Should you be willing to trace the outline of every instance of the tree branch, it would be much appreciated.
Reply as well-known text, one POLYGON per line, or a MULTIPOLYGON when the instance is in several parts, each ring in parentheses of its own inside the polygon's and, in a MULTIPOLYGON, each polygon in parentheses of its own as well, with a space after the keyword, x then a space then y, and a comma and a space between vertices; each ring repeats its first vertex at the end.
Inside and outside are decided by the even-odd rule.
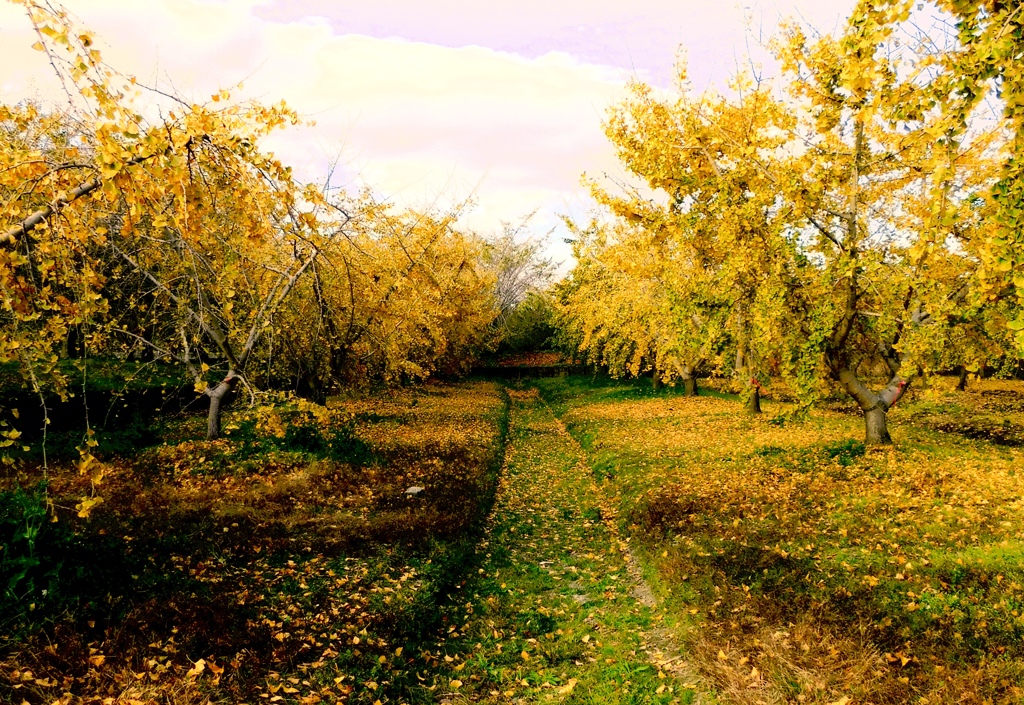
MULTIPOLYGON (((101 178, 96 177, 81 184, 70 192, 67 196, 60 196, 43 208, 36 211, 29 216, 16 226, 6 231, 0 238, 0 246, 13 246, 17 241, 19 237, 26 235, 36 228, 47 219, 75 201, 91 193, 100 187, 103 182, 101 178)), ((134 158, 125 163, 125 167, 136 165, 157 156, 158 153, 134 158)))

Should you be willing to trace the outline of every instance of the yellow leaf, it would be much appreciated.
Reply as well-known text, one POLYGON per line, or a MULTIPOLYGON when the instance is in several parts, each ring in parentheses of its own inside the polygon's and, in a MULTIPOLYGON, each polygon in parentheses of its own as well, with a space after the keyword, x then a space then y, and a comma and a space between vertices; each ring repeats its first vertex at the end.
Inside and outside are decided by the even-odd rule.
POLYGON ((40 42, 36 42, 30 47, 33 49, 37 51, 45 51, 45 49, 44 45, 40 42))
POLYGON ((570 678, 565 685, 560 688, 558 692, 561 694, 568 694, 574 689, 578 682, 578 680, 574 678, 570 678))
POLYGON ((456 690, 460 688, 463 684, 464 683, 460 680, 451 680, 450 687, 454 690, 456 690))
POLYGON ((75 506, 79 517, 84 518, 88 518, 94 508, 103 502, 103 498, 98 496, 90 498, 85 497, 75 506))
POLYGON ((193 668, 186 673, 186 677, 191 678, 197 677, 202 673, 205 668, 206 663, 204 659, 200 659, 195 662, 193 668))

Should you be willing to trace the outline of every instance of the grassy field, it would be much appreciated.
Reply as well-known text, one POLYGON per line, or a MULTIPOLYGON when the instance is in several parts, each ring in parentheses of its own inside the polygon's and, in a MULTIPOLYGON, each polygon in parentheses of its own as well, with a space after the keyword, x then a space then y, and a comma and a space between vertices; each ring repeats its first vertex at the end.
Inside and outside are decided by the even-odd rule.
POLYGON ((589 463, 623 530, 640 551, 660 598, 682 619, 678 631, 700 673, 726 702, 749 703, 1024 703, 1024 453, 1020 447, 1024 425, 1024 384, 979 381, 966 393, 955 393, 940 379, 889 414, 897 445, 890 449, 864 450, 860 416, 841 404, 799 422, 780 418, 785 405, 768 402, 761 418, 746 417, 735 399, 720 393, 688 399, 669 391, 652 393, 648 385, 572 380, 538 380, 541 392, 587 451, 589 463))
POLYGON ((163 429, 165 440, 131 457, 108 456, 98 493, 104 500, 88 519, 77 517, 73 506, 90 491, 89 480, 67 465, 50 468, 48 492, 59 520, 50 524, 31 489, 40 479, 38 466, 27 465, 5 478, 0 523, 5 545, 0 557, 6 592, 0 606, 0 703, 104 702, 143 703, 378 701, 435 702, 432 694, 415 674, 430 669, 424 654, 446 630, 443 613, 449 594, 472 570, 485 516, 493 500, 504 444, 508 398, 493 384, 430 385, 376 397, 339 401, 327 409, 305 405, 234 414, 227 419, 225 439, 213 442, 201 441, 204 419, 187 417, 163 429))
POLYGON ((768 400, 762 417, 747 417, 736 399, 722 390, 687 399, 669 389, 586 378, 523 381, 507 392, 491 382, 433 385, 335 401, 326 408, 300 402, 229 414, 222 441, 201 440, 205 419, 186 415, 159 424, 145 447, 103 449, 101 503, 89 518, 78 517, 74 506, 93 490, 67 460, 50 467, 48 494, 59 520, 52 524, 35 488, 42 476, 30 453, 1 486, 0 702, 39 704, 375 703, 563 703, 574 705, 725 703, 1024 703, 1024 451, 1024 384, 982 381, 960 394, 942 379, 914 392, 890 415, 896 446, 872 451, 861 445, 862 421, 840 401, 799 421, 782 414, 788 406, 768 400))

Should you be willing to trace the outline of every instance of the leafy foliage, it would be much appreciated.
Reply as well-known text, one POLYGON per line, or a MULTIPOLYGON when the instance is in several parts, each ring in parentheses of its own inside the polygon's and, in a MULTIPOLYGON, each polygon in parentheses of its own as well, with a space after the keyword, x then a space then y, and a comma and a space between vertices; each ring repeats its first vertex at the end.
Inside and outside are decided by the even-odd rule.
MULTIPOLYGON (((1010 139, 1009 148, 1003 159, 999 182, 990 190, 995 209, 991 219, 992 228, 981 245, 985 293, 994 298, 1007 297, 1011 289, 1016 289, 1015 317, 1006 322, 1016 334, 1018 345, 1024 345, 1024 278, 1020 273, 1024 267, 1024 241, 1021 237, 1024 212, 1024 79, 1019 60, 1022 48, 1022 18, 1018 6, 1011 2, 969 2, 965 0, 935 0, 930 3, 941 14, 953 36, 944 51, 932 53, 916 69, 916 77, 926 85, 929 106, 941 112, 942 128, 950 141, 969 139, 974 120, 992 108, 989 99, 1002 109, 1010 139)), ((914 3, 894 0, 860 1, 851 20, 856 23, 893 30, 901 25, 916 29, 913 15, 914 3)))
POLYGON ((956 140, 943 132, 943 120, 928 108, 928 93, 905 71, 919 58, 912 52, 899 53, 885 23, 861 21, 857 15, 841 37, 822 36, 810 41, 799 26, 789 26, 775 46, 785 73, 785 100, 769 85, 745 75, 734 79, 731 96, 691 95, 681 69, 677 96, 667 96, 639 83, 629 98, 611 110, 605 130, 624 164, 647 188, 627 187, 615 195, 595 184, 592 191, 607 213, 577 235, 577 268, 561 289, 561 319, 578 349, 616 375, 636 375, 648 368, 659 378, 687 377, 702 366, 743 380, 752 411, 758 411, 760 390, 770 376, 781 376, 806 405, 814 401, 827 379, 850 395, 865 413, 867 443, 890 443, 885 416, 921 371, 1005 342, 989 325, 1005 325, 1007 310, 987 306, 982 244, 991 228, 992 203, 986 195, 994 182, 1002 138, 997 129, 956 140), (872 390, 867 378, 884 376, 882 390, 872 390))
POLYGON ((0 492, 0 573, 0 625, 10 625, 12 615, 34 609, 57 591, 61 567, 59 545, 66 540, 66 528, 50 523, 46 495, 42 486, 30 491, 17 487, 0 492))
MULTIPOLYGON (((242 390, 253 402, 263 388, 291 388, 320 402, 340 386, 407 382, 438 373, 463 373, 486 342, 495 311, 492 276, 484 264, 484 243, 455 226, 459 213, 399 212, 368 194, 342 194, 330 184, 299 184, 287 167, 261 148, 265 136, 300 120, 285 104, 240 103, 221 90, 205 104, 191 104, 141 85, 104 64, 92 38, 59 6, 26 0, 22 4, 41 39, 37 46, 73 93, 68 112, 49 111, 32 103, 0 107, 0 191, 5 229, 0 240, 0 290, 2 294, 0 364, 15 363, 37 396, 70 394, 61 361, 99 354, 112 358, 173 361, 185 368, 209 411, 207 437, 219 437, 221 408, 242 390)), ((91 463, 89 445, 83 445, 83 462, 91 463)))
POLYGON ((551 350, 555 341, 556 329, 554 321, 555 311, 552 301, 548 296, 537 293, 530 293, 508 316, 504 325, 505 329, 496 351, 498 355, 506 356, 521 353, 551 350))

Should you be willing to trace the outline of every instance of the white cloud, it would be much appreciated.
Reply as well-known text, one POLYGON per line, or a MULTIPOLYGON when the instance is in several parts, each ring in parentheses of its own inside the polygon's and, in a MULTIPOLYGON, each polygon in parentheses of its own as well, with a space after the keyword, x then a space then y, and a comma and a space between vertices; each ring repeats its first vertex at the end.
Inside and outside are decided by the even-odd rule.
MULTIPOLYGON (((316 120, 316 125, 279 133, 266 145, 307 180, 322 178, 329 158, 341 154, 345 173, 404 203, 431 203, 443 192, 450 203, 474 194, 477 205, 465 222, 480 230, 495 230, 500 220, 513 220, 539 207, 538 228, 556 226, 558 212, 584 213, 588 199, 579 183, 580 173, 618 172, 617 163, 600 127, 607 107, 620 96, 632 70, 589 64, 566 52, 549 50, 531 58, 477 46, 459 47, 341 33, 339 22, 313 17, 289 22, 266 11, 288 7, 268 0, 74 0, 72 7, 85 26, 97 33, 101 50, 109 64, 146 82, 169 87, 188 100, 203 101, 218 89, 246 80, 242 96, 273 102, 284 99, 294 108, 316 120)), ((0 100, 11 102, 34 96, 60 101, 61 92, 43 55, 28 48, 35 40, 21 9, 0 1, 0 100)), ((702 63, 702 72, 726 74, 743 50, 735 46, 740 8, 703 0, 685 15, 702 41, 689 60, 702 63), (717 56, 707 53, 722 43, 717 56)), ((609 27, 622 25, 620 2, 601 0, 592 8, 582 6, 555 13, 561 26, 591 10, 609 27)), ((520 31, 527 20, 513 13, 520 31)), ((555 246, 557 256, 567 256, 565 246, 555 246)), ((639 67, 642 78, 650 69, 639 67)))
MULTIPOLYGON (((325 21, 280 22, 260 19, 250 11, 259 3, 248 0, 221 2, 118 2, 114 0, 84 0, 74 5, 79 18, 98 34, 105 59, 119 70, 173 89, 189 100, 203 101, 219 88, 245 79, 244 96, 271 102, 283 99, 317 124, 280 133, 266 145, 307 179, 321 178, 328 159, 340 151, 347 170, 382 193, 412 204, 433 202, 443 190, 452 202, 474 195, 477 205, 466 221, 480 230, 496 229, 500 219, 514 219, 538 207, 549 211, 539 220, 550 224, 563 203, 581 198, 580 172, 614 167, 614 157, 600 129, 604 110, 621 93, 625 71, 582 63, 565 53, 551 52, 533 60, 481 47, 449 48, 409 41, 334 34, 325 21)), ((4 101, 15 101, 36 92, 44 98, 59 99, 60 92, 43 55, 28 48, 33 41, 26 19, 10 5, 0 5, 0 80, 4 101)))

